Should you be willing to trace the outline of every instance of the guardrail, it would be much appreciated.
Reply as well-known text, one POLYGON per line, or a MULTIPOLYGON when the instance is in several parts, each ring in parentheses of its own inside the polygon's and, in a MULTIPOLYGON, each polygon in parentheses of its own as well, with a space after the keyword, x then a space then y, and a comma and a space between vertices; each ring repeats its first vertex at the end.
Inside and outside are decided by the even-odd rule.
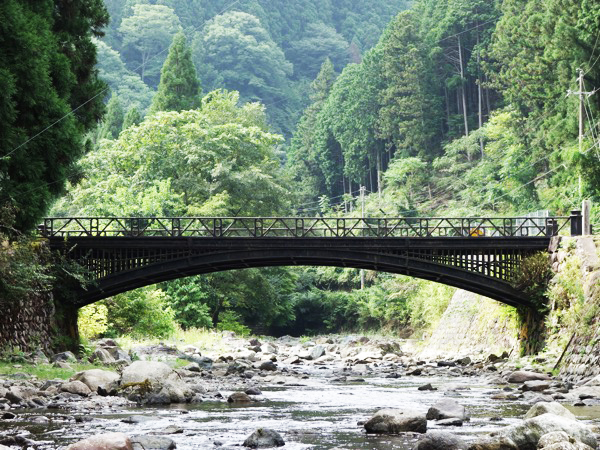
POLYGON ((570 226, 571 234, 577 234, 577 224, 581 222, 581 216, 549 217, 543 219, 522 217, 492 218, 352 218, 292 217, 282 218, 220 217, 216 218, 196 217, 162 218, 102 218, 98 217, 48 218, 38 227, 39 234, 45 238, 90 237, 126 237, 130 238, 153 237, 247 238, 317 238, 330 237, 335 238, 364 237, 379 238, 412 237, 418 238, 433 237, 548 237, 566 233, 570 226))

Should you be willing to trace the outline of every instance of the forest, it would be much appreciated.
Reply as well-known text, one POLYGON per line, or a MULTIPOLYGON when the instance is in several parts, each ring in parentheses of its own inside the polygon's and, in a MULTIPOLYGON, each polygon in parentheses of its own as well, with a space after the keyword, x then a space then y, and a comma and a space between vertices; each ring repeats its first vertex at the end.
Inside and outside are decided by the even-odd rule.
MULTIPOLYGON (((57 14, 50 1, 37 9, 9 0, 0 6, 2 34, 11 38, 0 46, 0 88, 9 95, 0 100, 0 186, 3 235, 12 236, 32 230, 43 216, 262 216, 291 215, 349 217, 364 213, 370 216, 483 216, 522 215, 542 210, 565 216, 585 199, 600 200, 600 91, 600 4, 592 0, 381 0, 302 0, 295 2, 280 0, 104 0, 57 14), (5 49, 24 45, 48 56, 38 65, 5 49), (60 17, 79 17, 67 25, 60 17), (361 186, 367 188, 364 200, 358 196, 361 186)), ((131 291, 81 309, 80 328, 86 337, 128 334, 167 336, 177 327, 230 329, 240 333, 296 334, 378 329, 407 333, 435 325, 455 290, 418 279, 373 272, 361 273, 350 269, 298 267, 251 269, 186 278, 131 291)), ((7 276, 40 284, 44 275, 1 260, 0 269, 7 276)), ((594 221, 600 223, 600 209, 593 208, 594 221)))

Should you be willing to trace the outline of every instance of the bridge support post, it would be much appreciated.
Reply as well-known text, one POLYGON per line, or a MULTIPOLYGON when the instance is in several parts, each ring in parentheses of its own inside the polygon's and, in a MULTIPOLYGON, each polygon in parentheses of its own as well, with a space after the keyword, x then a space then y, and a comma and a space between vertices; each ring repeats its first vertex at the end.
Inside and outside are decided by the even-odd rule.
POLYGON ((584 200, 582 203, 582 234, 586 236, 592 235, 591 224, 591 200, 584 200))
POLYGON ((68 302, 62 302, 57 298, 55 297, 54 335, 54 341, 56 350, 61 351, 69 350, 75 352, 79 351, 80 337, 78 327, 78 308, 68 302))
POLYGON ((583 218, 580 210, 572 210, 570 218, 571 226, 571 236, 581 236, 583 231, 583 218))

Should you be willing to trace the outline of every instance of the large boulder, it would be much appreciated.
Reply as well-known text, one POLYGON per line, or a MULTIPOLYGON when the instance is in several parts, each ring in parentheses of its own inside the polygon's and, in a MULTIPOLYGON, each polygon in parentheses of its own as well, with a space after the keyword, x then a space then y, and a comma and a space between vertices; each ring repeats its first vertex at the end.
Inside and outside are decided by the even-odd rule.
POLYGON ((70 381, 79 381, 87 385, 89 389, 93 392, 98 392, 98 386, 106 386, 113 382, 117 381, 120 377, 117 373, 109 371, 98 369, 92 369, 76 373, 70 379, 70 381))
POLYGON ((540 373, 533 372, 527 371, 515 371, 510 374, 507 380, 510 383, 523 383, 527 381, 546 381, 552 379, 548 375, 540 373))
POLYGON ((413 411, 406 411, 398 409, 382 409, 364 424, 367 433, 392 434, 409 431, 423 433, 427 432, 427 420, 424 414, 413 411))
POLYGON ((261 428, 252 433, 244 442, 243 445, 244 447, 253 448, 265 448, 280 447, 285 445, 284 441, 280 434, 273 430, 269 429, 261 428))
POLYGON ((521 389, 521 390, 525 392, 528 391, 539 392, 544 391, 550 388, 550 384, 549 381, 539 380, 533 380, 531 381, 526 381, 522 384, 521 389))
POLYGON ((516 444, 508 438, 504 437, 496 436, 498 437, 489 437, 478 440, 472 443, 468 448, 468 450, 519 450, 516 444))
POLYGON ((124 390, 129 389, 135 392, 131 395, 138 397, 137 399, 145 403, 157 404, 180 403, 188 402, 192 399, 193 395, 192 391, 175 371, 165 363, 152 361, 136 361, 123 370, 120 387, 124 390))
POLYGON ((514 442, 520 450, 535 450, 541 437, 546 434, 558 431, 562 431, 574 439, 594 448, 597 446, 597 441, 595 436, 590 429, 578 421, 548 413, 527 419, 522 423, 505 428, 496 433, 497 436, 502 436, 507 438, 514 442))
POLYGON ((76 380, 77 381, 70 381, 61 385, 61 391, 86 397, 91 394, 91 390, 87 385, 80 381, 76 380))
POLYGON ((93 353, 90 359, 91 359, 92 362, 97 361, 98 361, 103 364, 112 364, 116 362, 115 358, 105 349, 103 348, 96 348, 93 353))
POLYGON ((427 432, 416 444, 412 450, 465 450, 468 448, 468 444, 461 438, 451 433, 442 431, 434 431, 427 432))
POLYGON ((592 447, 577 441, 565 433, 561 431, 559 432, 555 432, 549 433, 541 437, 538 443, 538 449, 551 450, 593 450, 592 447))
POLYGON ((66 450, 133 450, 132 444, 129 438, 124 433, 107 433, 105 434, 96 435, 71 445, 66 450))
POLYGON ((173 450, 177 448, 175 441, 169 437, 160 436, 142 435, 140 436, 133 436, 131 439, 132 445, 134 450, 173 450))
POLYGON ((445 398, 435 403, 432 407, 429 408, 426 416, 427 420, 437 420, 455 418, 465 421, 469 420, 469 415, 464 407, 454 400, 449 398, 445 398))
POLYGON ((532 406, 526 414, 524 419, 528 419, 548 413, 567 418, 572 420, 576 420, 576 416, 558 402, 538 402, 532 406))

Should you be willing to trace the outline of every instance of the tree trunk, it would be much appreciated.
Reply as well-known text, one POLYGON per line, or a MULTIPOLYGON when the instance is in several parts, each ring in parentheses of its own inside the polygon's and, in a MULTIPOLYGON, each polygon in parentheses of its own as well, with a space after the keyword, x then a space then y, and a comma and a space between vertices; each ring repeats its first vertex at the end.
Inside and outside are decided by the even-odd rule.
POLYGON ((381 198, 382 192, 382 181, 381 183, 382 177, 382 168, 381 153, 377 151, 377 186, 378 194, 379 198, 381 198))
POLYGON ((464 85, 465 77, 463 60, 462 53, 462 49, 460 35, 458 37, 458 46, 459 58, 461 81, 461 86, 462 100, 463 112, 465 131, 465 136, 469 135, 468 121, 467 106, 466 95, 466 91, 464 85))
MULTIPOLYGON (((477 82, 478 88, 478 109, 479 125, 479 129, 481 129, 483 125, 483 110, 482 87, 480 73, 480 52, 479 45, 480 43, 479 32, 477 32, 477 56, 478 78, 477 82)), ((483 137, 480 136, 480 142, 481 158, 484 159, 484 146, 483 137)), ((479 26, 479 23, 476 25, 479 26)))

